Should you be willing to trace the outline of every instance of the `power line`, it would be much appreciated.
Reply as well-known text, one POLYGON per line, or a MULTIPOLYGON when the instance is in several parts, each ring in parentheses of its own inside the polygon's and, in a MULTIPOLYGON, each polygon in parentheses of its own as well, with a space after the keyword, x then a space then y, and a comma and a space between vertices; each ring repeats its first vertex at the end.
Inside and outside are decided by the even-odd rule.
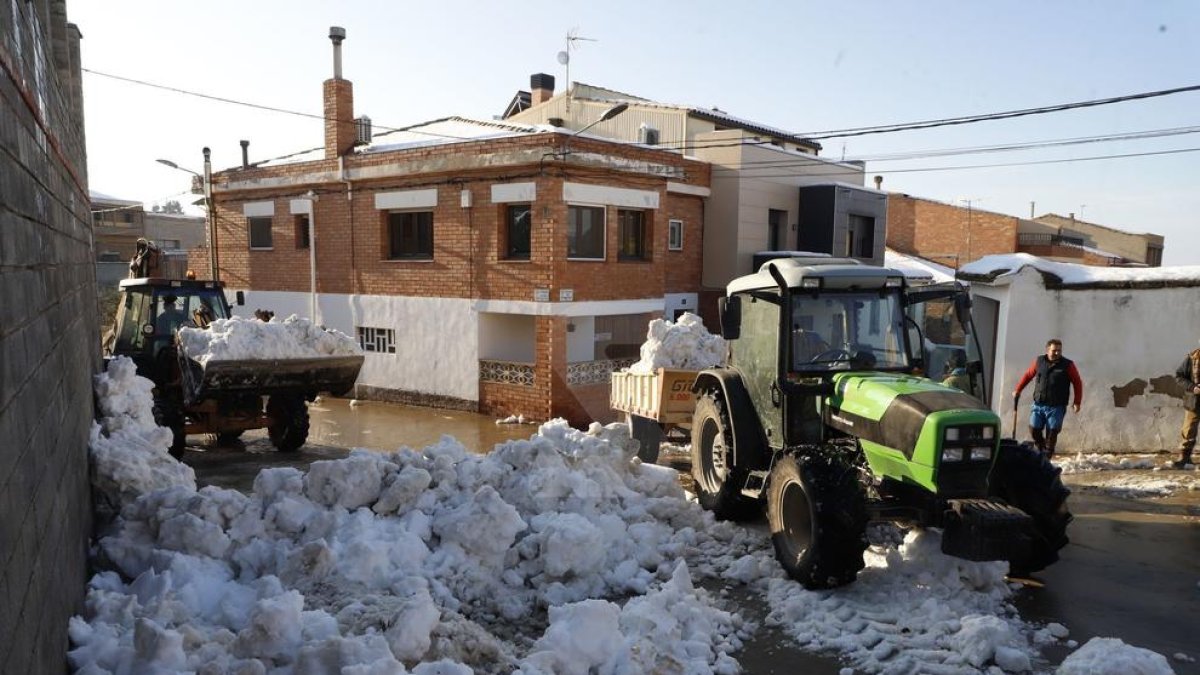
POLYGON ((800 135, 812 140, 820 140, 828 138, 839 138, 956 125, 1065 111, 1165 96, 1196 91, 1200 91, 1200 84, 1183 87, 1077 102, 991 113, 904 123, 881 125, 815 132, 800 135))

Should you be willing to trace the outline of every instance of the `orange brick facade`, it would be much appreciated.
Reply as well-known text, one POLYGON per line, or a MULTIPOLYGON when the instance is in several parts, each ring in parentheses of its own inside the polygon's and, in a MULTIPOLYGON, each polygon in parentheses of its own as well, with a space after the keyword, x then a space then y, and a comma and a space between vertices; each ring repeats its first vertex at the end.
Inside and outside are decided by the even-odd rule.
POLYGON ((1018 218, 986 211, 966 208, 892 192, 888 195, 887 220, 887 246, 902 253, 914 254, 952 268, 956 268, 987 255, 1012 253, 1018 250, 1018 218))
MULTIPOLYGON (((700 287, 704 198, 668 189, 669 183, 704 189, 710 182, 709 166, 673 153, 589 138, 573 138, 567 162, 561 160, 562 135, 542 133, 341 157, 294 164, 225 171, 213 177, 220 274, 228 287, 267 291, 309 292, 309 249, 302 248, 289 201, 314 195, 313 220, 318 293, 534 302, 534 289, 546 290, 555 302, 563 289, 571 289, 574 303, 659 298, 669 293, 696 293, 700 287), (564 199, 564 182, 657 193, 658 209, 644 209, 646 258, 634 261, 619 260, 618 208, 605 207, 605 258, 597 261, 567 260, 568 203, 564 199), (386 260, 387 211, 376 208, 376 195, 383 193, 436 189, 432 261, 386 260), (531 203, 530 259, 505 260, 505 203, 492 203, 492 185, 535 183, 536 196, 531 203), (272 202, 272 249, 251 250, 244 204, 272 202), (683 220, 686 234, 682 251, 668 250, 668 227, 671 219, 683 220), (415 167, 419 170, 392 173, 384 170, 348 184, 338 178, 359 170, 394 166, 415 167), (489 157, 486 166, 447 171, 438 169, 460 156, 489 157), (587 154, 588 162, 574 162, 574 154, 587 154)), ((542 420, 562 415, 576 425, 608 416, 608 386, 567 384, 567 317, 537 316, 535 322, 535 374, 533 387, 482 381, 477 397, 480 411, 500 415, 519 413, 542 420)), ((205 259, 192 259, 193 270, 208 270, 205 259)), ((336 83, 326 82, 327 98, 336 83)))

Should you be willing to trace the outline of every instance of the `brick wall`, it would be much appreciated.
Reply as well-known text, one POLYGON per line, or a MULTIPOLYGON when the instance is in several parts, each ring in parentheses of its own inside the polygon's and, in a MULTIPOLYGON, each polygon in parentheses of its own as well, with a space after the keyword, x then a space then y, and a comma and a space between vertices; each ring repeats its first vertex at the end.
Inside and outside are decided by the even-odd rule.
POLYGON ((100 368, 95 275, 81 108, 78 92, 78 31, 65 23, 65 2, 56 0, 42 3, 0 3, 0 637, 0 673, 47 673, 66 672, 67 620, 81 609, 87 575, 87 545, 91 530, 87 445, 92 412, 91 376, 100 368), (34 11, 44 33, 32 33, 34 11), (48 71, 34 73, 38 62, 50 65, 48 71))
POLYGON ((1018 218, 977 209, 970 209, 934 201, 915 198, 893 192, 888 198, 888 226, 887 245, 901 252, 919 255, 951 267, 960 266, 987 255, 1016 252, 1018 218))

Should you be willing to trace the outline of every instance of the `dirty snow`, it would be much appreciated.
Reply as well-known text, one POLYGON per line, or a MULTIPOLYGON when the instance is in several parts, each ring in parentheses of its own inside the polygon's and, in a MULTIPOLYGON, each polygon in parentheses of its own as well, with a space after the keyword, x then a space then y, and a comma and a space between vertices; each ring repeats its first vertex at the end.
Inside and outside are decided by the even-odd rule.
POLYGON ((698 370, 715 366, 724 362, 727 348, 725 340, 719 336, 709 333, 698 316, 686 311, 676 322, 663 319, 655 319, 649 323, 646 339, 640 349, 640 360, 631 365, 627 370, 637 373, 653 373, 659 368, 670 368, 698 370))
POLYGON ((1065 659, 1057 671, 1057 675, 1175 675, 1165 656, 1148 650, 1131 646, 1118 639, 1112 638, 1093 638, 1065 659))
MULTIPOLYGON (((96 546, 98 572, 89 583, 85 614, 71 619, 69 663, 79 672, 408 673, 632 674, 650 672, 735 673, 741 642, 757 628, 708 587, 743 585, 767 600, 768 620, 805 648, 837 655, 856 673, 1014 673, 1049 670, 1039 650, 1068 636, 1065 626, 1025 624, 1013 609, 1003 563, 974 563, 943 556, 937 531, 912 532, 870 547, 859 582, 837 591, 810 592, 784 577, 761 529, 716 522, 683 493, 673 469, 640 463, 623 425, 574 430, 560 420, 543 425, 530 439, 503 443, 486 455, 473 455, 450 436, 422 450, 403 448, 387 454, 357 450, 343 460, 313 462, 307 472, 291 468, 264 469, 248 494, 181 481, 130 485, 139 493, 96 546)), ((109 431, 109 454, 162 453, 168 440, 153 427, 145 385, 118 364, 96 387, 112 430, 123 429, 131 440, 109 431)), ((1075 656, 1089 673, 1100 663, 1140 664, 1145 649, 1093 640, 1075 656)))
POLYGON ((234 317, 216 320, 206 329, 183 327, 178 331, 185 355, 202 364, 211 360, 268 359, 303 358, 360 354, 361 350, 354 339, 336 330, 322 328, 306 318, 292 315, 283 320, 271 319, 268 323, 252 318, 234 317))
POLYGON ((1081 452, 1054 462, 1062 468, 1063 475, 1071 475, 1070 485, 1104 493, 1123 498, 1144 498, 1167 497, 1181 491, 1200 490, 1200 471, 1164 469, 1164 462, 1160 459, 1149 457, 1128 457, 1093 453, 1085 454, 1081 452))

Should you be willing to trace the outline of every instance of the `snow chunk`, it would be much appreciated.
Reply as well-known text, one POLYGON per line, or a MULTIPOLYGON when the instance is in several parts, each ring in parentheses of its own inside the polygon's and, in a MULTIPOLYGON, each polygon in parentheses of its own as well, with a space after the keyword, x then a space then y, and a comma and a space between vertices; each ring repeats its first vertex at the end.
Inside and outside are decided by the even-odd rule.
POLYGON ((1056 671, 1058 675, 1174 675, 1173 670, 1164 656, 1149 650, 1129 645, 1117 638, 1098 638, 1090 640, 1082 647, 1067 657, 1056 671))
POLYGON ((214 320, 207 329, 181 327, 178 333, 184 354, 203 365, 210 360, 273 359, 306 358, 325 356, 355 355, 363 353, 354 339, 336 330, 323 328, 312 323, 309 319, 292 315, 281 321, 273 318, 268 322, 250 318, 235 317, 214 320))
POLYGON ((640 360, 629 367, 629 372, 640 373, 653 373, 659 368, 672 368, 698 370, 718 365, 724 362, 727 348, 725 340, 708 332, 698 316, 686 311, 675 323, 662 319, 655 319, 649 323, 647 337, 640 349, 640 360))

